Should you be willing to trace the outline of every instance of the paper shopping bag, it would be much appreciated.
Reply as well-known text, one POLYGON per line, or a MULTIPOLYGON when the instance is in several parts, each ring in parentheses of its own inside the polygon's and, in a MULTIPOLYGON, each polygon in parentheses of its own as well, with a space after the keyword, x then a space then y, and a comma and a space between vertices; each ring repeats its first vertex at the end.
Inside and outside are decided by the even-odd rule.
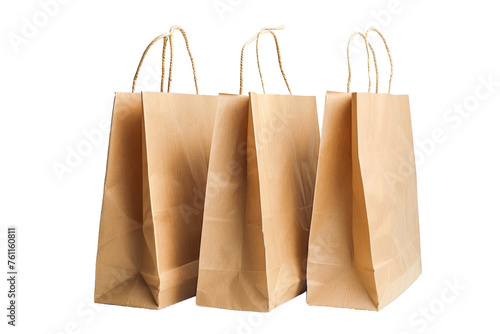
MULTIPOLYGON (((305 266, 319 143, 319 130, 315 98, 310 96, 256 94, 242 95, 242 80, 240 80, 240 95, 219 95, 208 175, 200 255, 199 279, 196 299, 197 305, 239 310, 266 312, 291 299, 305 291, 305 266)), ((260 32, 271 32, 277 44, 276 36, 269 28, 260 32)), ((258 38, 260 33, 244 45, 258 38)))
MULTIPOLYGON (((307 304, 373 310, 380 310, 396 298, 410 286, 421 273, 421 262, 414 149, 408 96, 400 95, 369 93, 347 93, 327 92, 326 99, 309 247, 307 274, 307 304)), ((364 37, 369 58, 369 45, 364 35, 360 34, 364 37)))
MULTIPOLYGON (((165 307, 195 295, 197 278, 199 249, 208 163, 217 100, 217 96, 145 92, 141 93, 117 93, 114 106, 100 230, 96 269, 95 302, 157 309, 165 307)), ((172 48, 172 35, 175 30, 181 30, 190 53, 185 33, 180 27, 173 27, 169 33, 161 35, 150 44, 144 54, 135 77, 133 91, 141 64, 149 48, 160 39, 164 39, 164 51, 168 39, 172 48)))

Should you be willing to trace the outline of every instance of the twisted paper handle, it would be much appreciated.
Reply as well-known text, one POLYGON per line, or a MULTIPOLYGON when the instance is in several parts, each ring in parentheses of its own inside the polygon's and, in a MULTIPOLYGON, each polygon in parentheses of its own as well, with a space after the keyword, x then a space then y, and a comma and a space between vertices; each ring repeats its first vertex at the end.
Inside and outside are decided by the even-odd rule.
MULTIPOLYGON (((170 55, 169 75, 167 92, 170 92, 171 83, 172 79, 173 54, 173 37, 175 30, 179 30, 183 36, 188 54, 189 55, 192 67, 195 86, 196 92, 196 94, 198 94, 198 90, 197 77, 195 65, 193 57, 191 53, 189 44, 186 33, 185 33, 184 29, 179 26, 172 26, 170 30, 170 49, 171 57, 170 55)), ((165 50, 165 45, 164 47, 164 52, 165 50)))
POLYGON ((390 93, 393 76, 393 62, 391 54, 386 40, 380 31, 374 28, 369 28, 365 34, 367 38, 370 31, 372 31, 376 32, 381 38, 382 39, 386 49, 390 63, 390 77, 388 87, 388 93, 390 93))
MULTIPOLYGON (((135 74, 133 81, 132 92, 135 92, 136 82, 139 75, 139 73, 145 58, 147 54, 150 49, 155 43, 161 39, 165 40, 164 41, 164 47, 165 47, 168 40, 168 37, 172 34, 169 32, 160 35, 153 40, 147 47, 144 52, 142 56, 135 74)), ((162 65, 162 85, 161 90, 163 93, 163 91, 164 69, 162 65)), ((164 55, 163 53, 162 58, 164 61, 164 55)))
POLYGON ((373 48, 369 42, 368 43, 367 37, 363 34, 359 32, 354 32, 351 36, 348 42, 347 49, 347 53, 348 75, 347 90, 348 94, 350 91, 351 77, 352 77, 351 73, 350 54, 349 50, 351 42, 356 35, 360 35, 364 39, 367 55, 368 78, 369 79, 368 92, 370 92, 371 88, 370 65, 370 50, 372 52, 375 67, 376 75, 376 93, 378 93, 378 82, 379 84, 378 68, 375 54, 373 48))
MULTIPOLYGON (((161 92, 165 91, 164 90, 165 68, 165 61, 166 47, 169 40, 170 38, 170 65, 172 65, 173 47, 172 41, 171 39, 172 35, 171 31, 169 37, 165 37, 164 40, 162 52, 162 64, 161 83, 161 92)), ((171 79, 171 76, 169 72, 169 74, 169 83, 171 79)))
POLYGON ((166 45, 170 39, 170 61, 168 83, 168 87, 167 91, 169 93, 172 79, 173 53, 173 47, 172 40, 173 34, 175 30, 179 30, 182 34, 184 38, 187 50, 191 61, 193 72, 194 81, 196 90, 196 94, 198 94, 198 86, 197 81, 196 70, 194 62, 190 49, 187 37, 185 31, 181 27, 177 26, 172 26, 169 32, 160 35, 153 40, 147 47, 144 52, 142 56, 134 77, 132 89, 132 92, 135 92, 136 82, 141 68, 145 58, 148 52, 153 45, 161 39, 163 39, 162 62, 161 89, 162 93, 164 89, 165 67, 165 61, 166 45))
POLYGON ((256 40, 256 49, 257 61, 261 82, 264 95, 265 93, 265 88, 261 69, 259 56, 258 49, 258 42, 261 34, 270 33, 273 37, 275 41, 276 48, 279 65, 283 78, 287 87, 287 88, 291 95, 292 93, 287 80, 282 66, 281 55, 277 38, 273 30, 280 30, 284 29, 284 25, 279 27, 269 28, 262 28, 259 33, 248 40, 243 46, 241 51, 240 64, 240 85, 239 94, 241 95, 243 92, 243 75, 244 53, 245 47, 255 40, 256 40))

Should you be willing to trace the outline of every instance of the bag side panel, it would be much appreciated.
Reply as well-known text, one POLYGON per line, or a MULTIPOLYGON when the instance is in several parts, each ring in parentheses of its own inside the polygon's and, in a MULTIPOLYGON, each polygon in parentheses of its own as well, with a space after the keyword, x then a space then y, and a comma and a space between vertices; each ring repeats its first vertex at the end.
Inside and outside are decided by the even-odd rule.
POLYGON ((421 272, 420 244, 415 165, 411 120, 408 96, 400 95, 359 93, 352 98, 357 102, 358 144, 359 168, 364 194, 370 237, 371 253, 379 301, 378 309, 382 308, 401 294, 414 282, 421 272))
POLYGON ((375 310, 375 306, 353 266, 353 220, 352 206, 353 202, 352 185, 352 110, 351 105, 352 95, 348 93, 327 92, 320 147, 313 211, 310 233, 307 272, 307 303, 313 305, 375 310))
POLYGON ((268 311, 268 303, 264 248, 260 208, 259 184, 255 154, 255 142, 253 134, 251 115, 248 96, 220 95, 218 105, 209 167, 200 257, 199 279, 196 299, 198 305, 238 310, 257 311, 268 311))
POLYGON ((142 252, 144 247, 142 209, 142 182, 141 145, 142 103, 140 93, 117 93, 115 97, 111 127, 106 175, 102 209, 96 267, 95 302, 138 307, 157 308, 146 284, 139 274, 142 261, 142 252))
POLYGON ((305 291, 308 237, 310 226, 319 147, 319 129, 315 97, 283 95, 275 95, 250 93, 253 116, 260 187, 264 238, 266 250, 266 259, 271 309, 291 299, 305 291))
POLYGON ((211 96, 168 93, 157 93, 143 92, 143 98, 148 182, 150 191, 151 217, 152 226, 149 240, 155 240, 159 277, 157 281, 144 270, 143 274, 150 287, 159 291, 159 307, 162 308, 195 295, 197 282, 202 223, 209 158, 218 96, 211 96))

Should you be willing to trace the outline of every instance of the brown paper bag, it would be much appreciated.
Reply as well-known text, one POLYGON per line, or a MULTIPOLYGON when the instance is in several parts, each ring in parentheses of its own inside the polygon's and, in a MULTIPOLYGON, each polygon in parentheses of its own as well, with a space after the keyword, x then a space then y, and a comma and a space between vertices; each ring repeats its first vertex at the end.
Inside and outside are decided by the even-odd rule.
MULTIPOLYGON (((158 309, 196 295, 199 249, 203 211, 203 200, 205 189, 209 155, 217 100, 216 96, 145 92, 141 93, 117 93, 113 112, 96 267, 95 302, 158 309)), ((184 36, 190 57, 191 55, 185 33, 180 27, 172 27, 169 33, 161 35, 148 46, 139 65, 134 81, 133 92, 140 67, 148 50, 157 40, 164 39, 164 49, 169 39, 172 52, 172 35, 175 30, 180 30, 184 36)), ((170 66, 169 84, 170 88, 172 66, 170 66)), ((164 78, 162 69, 162 92, 164 78)), ((194 74, 194 63, 191 56, 194 74)))
MULTIPOLYGON (((380 310, 396 298, 410 286, 421 273, 421 265, 416 180, 412 131, 408 95, 399 95, 364 93, 345 93, 327 92, 326 99, 309 247, 307 274, 308 285, 307 304, 373 310, 380 310)), ((378 32, 386 45, 391 63, 391 81, 392 77, 392 61, 386 41, 376 29, 368 29, 378 32)), ((364 35, 360 34, 365 39, 369 64, 369 44, 364 35)), ((378 73, 375 56, 373 52, 377 77, 377 93, 378 89, 378 73)), ((349 63, 349 75, 348 92, 351 77, 349 63)))
MULTIPOLYGON (((267 312, 305 291, 305 271, 308 238, 319 145, 319 129, 314 96, 276 95, 250 93, 248 97, 242 94, 242 68, 240 78, 240 95, 219 95, 208 176, 200 257, 200 267, 196 301, 198 305, 239 310, 267 312)), ((269 29, 262 29, 259 34, 247 42, 242 50, 241 66, 245 46, 265 32, 271 32, 275 40, 281 67, 280 54, 275 34, 269 29)))

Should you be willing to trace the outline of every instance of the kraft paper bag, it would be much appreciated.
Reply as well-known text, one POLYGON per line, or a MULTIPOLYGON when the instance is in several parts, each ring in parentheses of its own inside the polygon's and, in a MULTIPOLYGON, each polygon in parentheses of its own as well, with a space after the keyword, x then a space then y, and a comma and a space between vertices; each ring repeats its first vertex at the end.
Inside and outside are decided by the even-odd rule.
MULTIPOLYGON (((319 130, 315 97, 309 96, 256 94, 242 95, 242 71, 240 77, 240 95, 219 95, 208 175, 201 245, 199 275, 196 301, 198 305, 228 309, 266 312, 304 292, 305 288, 307 249, 319 144, 319 130)), ((263 33, 270 32, 275 39, 279 60, 280 54, 275 34, 271 30, 277 28, 267 28, 248 41, 243 48, 263 33)))
MULTIPOLYGON (((313 305, 340 307, 371 310, 380 310, 391 302, 407 289, 421 273, 421 262, 414 149, 408 95, 399 95, 370 93, 347 93, 327 92, 326 99, 311 228, 307 269, 307 304, 313 305)), ((391 63, 391 81, 392 77, 392 61, 387 43, 381 34, 374 29, 368 29, 378 32, 385 43, 391 63)), ((365 40, 368 58, 371 47, 364 35, 360 34, 365 40)), ((378 89, 378 73, 375 56, 373 52, 377 77, 377 93, 378 89)), ((348 91, 350 80, 350 63, 348 91)))
MULTIPOLYGON (((95 302, 101 303, 159 309, 194 296, 196 291, 203 205, 211 141, 218 96, 144 92, 140 93, 116 93, 113 113, 99 239, 96 268, 95 302)), ((172 35, 175 30, 180 30, 184 37, 191 57, 185 32, 179 27, 173 26, 169 33, 161 35, 148 46, 142 58, 134 80, 134 87, 141 65, 148 50, 157 40, 164 39, 164 49, 169 39, 172 51, 172 35)), ((164 79, 162 69, 162 92, 164 79)), ((171 79, 170 66, 169 87, 171 79)))

